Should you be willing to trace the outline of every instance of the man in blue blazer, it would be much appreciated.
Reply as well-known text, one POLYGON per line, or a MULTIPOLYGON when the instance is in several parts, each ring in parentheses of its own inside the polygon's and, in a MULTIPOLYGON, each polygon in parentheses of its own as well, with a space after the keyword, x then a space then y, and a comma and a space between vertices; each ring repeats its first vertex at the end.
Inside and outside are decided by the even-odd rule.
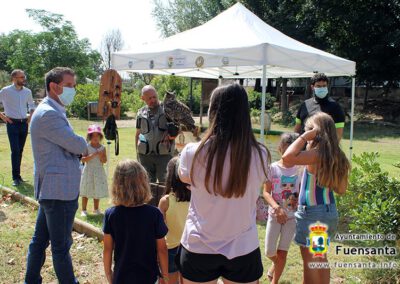
POLYGON ((40 272, 45 259, 45 250, 51 242, 53 264, 59 283, 79 283, 74 275, 71 257, 69 251, 72 244, 72 232, 74 217, 78 207, 79 188, 81 175, 78 156, 86 150, 87 144, 84 138, 75 134, 66 116, 65 107, 71 103, 75 95, 75 88, 76 81, 74 71, 68 68, 58 67, 48 72, 45 77, 47 96, 37 108, 31 120, 30 130, 34 162, 34 182, 35 196, 40 204, 34 233, 29 247, 27 261, 27 270, 24 283, 42 283, 42 278, 40 272))

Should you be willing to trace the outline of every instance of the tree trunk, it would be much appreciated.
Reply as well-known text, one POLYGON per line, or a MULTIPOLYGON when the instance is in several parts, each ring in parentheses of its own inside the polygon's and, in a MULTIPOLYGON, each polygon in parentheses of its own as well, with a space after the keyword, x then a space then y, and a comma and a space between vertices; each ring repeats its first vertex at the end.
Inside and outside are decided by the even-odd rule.
POLYGON ((366 87, 364 95, 363 106, 363 110, 366 110, 368 105, 368 96, 369 88, 369 84, 367 81, 366 86, 366 87))
POLYGON ((331 78, 331 79, 328 86, 328 92, 330 96, 333 96, 332 89, 333 85, 335 84, 336 78, 335 77, 331 78))
POLYGON ((287 112, 288 108, 287 93, 287 81, 288 81, 285 77, 282 82, 281 102, 281 111, 283 112, 287 112))
POLYGON ((276 79, 276 90, 275 97, 278 102, 280 98, 281 81, 280 79, 276 79))
POLYGON ((304 100, 308 99, 311 95, 311 81, 309 77, 306 81, 305 91, 304 96, 304 100))
POLYGON ((189 95, 190 99, 190 110, 193 111, 193 80, 192 76, 189 80, 190 85, 189 89, 190 91, 189 95))
POLYGON ((272 79, 268 79, 267 84, 266 92, 268 93, 272 93, 273 89, 272 84, 272 79))
POLYGON ((263 91, 262 90, 261 85, 261 79, 259 78, 257 78, 255 83, 254 90, 254 91, 259 92, 263 91))

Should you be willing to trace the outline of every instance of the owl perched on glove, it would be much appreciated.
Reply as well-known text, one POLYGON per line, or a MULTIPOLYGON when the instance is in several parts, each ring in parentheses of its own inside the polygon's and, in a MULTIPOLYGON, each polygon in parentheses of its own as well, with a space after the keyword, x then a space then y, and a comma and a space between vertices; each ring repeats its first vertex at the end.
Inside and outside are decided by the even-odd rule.
POLYGON ((175 93, 171 92, 166 92, 163 102, 164 110, 166 116, 168 120, 173 122, 179 125, 183 125, 186 129, 188 131, 192 132, 195 137, 198 137, 198 129, 195 124, 195 122, 191 114, 189 107, 184 104, 176 99, 175 93))

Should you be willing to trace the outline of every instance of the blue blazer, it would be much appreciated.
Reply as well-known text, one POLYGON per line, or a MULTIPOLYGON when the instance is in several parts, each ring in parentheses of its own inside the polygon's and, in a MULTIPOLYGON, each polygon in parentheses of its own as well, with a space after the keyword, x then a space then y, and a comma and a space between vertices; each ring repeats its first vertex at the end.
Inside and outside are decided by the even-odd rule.
POLYGON ((33 114, 30 125, 31 141, 34 160, 34 182, 35 198, 39 200, 45 199, 58 200, 73 200, 77 198, 79 194, 80 180, 81 176, 80 165, 78 155, 82 154, 87 148, 87 144, 84 138, 75 134, 65 115, 60 105, 46 97, 33 114))

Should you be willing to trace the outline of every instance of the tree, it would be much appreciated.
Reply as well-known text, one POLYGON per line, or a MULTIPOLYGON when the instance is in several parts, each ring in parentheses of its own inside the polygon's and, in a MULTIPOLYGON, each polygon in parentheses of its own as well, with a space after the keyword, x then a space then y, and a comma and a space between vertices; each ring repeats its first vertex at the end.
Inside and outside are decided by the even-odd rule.
POLYGON ((10 74, 9 74, 5 71, 0 70, 0 89, 7 85, 9 85, 11 80, 10 81, 11 77, 10 79, 10 74))
MULTIPOLYGON (((244 5, 264 21, 285 34, 308 45, 327 51, 339 56, 353 60, 357 63, 357 82, 368 86, 383 86, 383 94, 388 93, 394 87, 398 87, 400 80, 400 0, 394 0, 377 1, 372 0, 240 0, 244 5)), ((163 35, 168 36, 202 24, 236 2, 228 0, 224 1, 200 0, 171 0, 168 5, 159 0, 155 0, 155 7, 153 14, 163 35)), ((368 90, 365 94, 365 105, 367 102, 368 90)))
POLYGON ((161 0, 154 0, 154 8, 152 13, 155 18, 158 27, 164 37, 167 37, 175 34, 198 26, 206 22, 236 2, 235 0, 173 0, 166 3, 161 0))
MULTIPOLYGON (((330 1, 308 0, 302 12, 302 18, 310 17, 311 12, 316 21, 315 31, 328 45, 328 50, 340 56, 354 60, 357 64, 357 82, 367 85, 367 89, 372 85, 383 86, 383 93, 389 92, 391 88, 398 86, 400 79, 400 2, 396 0, 377 1, 373 0, 350 0, 342 1, 336 0, 330 1)), ((365 104, 367 103, 367 97, 368 91, 366 91, 365 104)))
POLYGON ((78 82, 85 82, 85 78, 95 79, 99 74, 101 59, 100 54, 96 51, 92 50, 88 39, 79 39, 75 30, 71 22, 64 19, 63 15, 51 13, 44 10, 27 9, 27 15, 41 26, 43 30, 37 33, 33 33, 29 31, 15 30, 6 35, 4 34, 0 36, 0 69, 10 72, 13 69, 24 69, 28 78, 28 86, 35 91, 44 87, 44 74, 51 69, 57 66, 67 66, 74 69, 78 78, 78 82))
POLYGON ((104 64, 107 69, 111 69, 111 59, 112 53, 118 51, 122 49, 124 45, 124 41, 123 40, 122 35, 119 29, 115 29, 106 33, 103 37, 103 39, 101 45, 101 51, 103 59, 104 64))

